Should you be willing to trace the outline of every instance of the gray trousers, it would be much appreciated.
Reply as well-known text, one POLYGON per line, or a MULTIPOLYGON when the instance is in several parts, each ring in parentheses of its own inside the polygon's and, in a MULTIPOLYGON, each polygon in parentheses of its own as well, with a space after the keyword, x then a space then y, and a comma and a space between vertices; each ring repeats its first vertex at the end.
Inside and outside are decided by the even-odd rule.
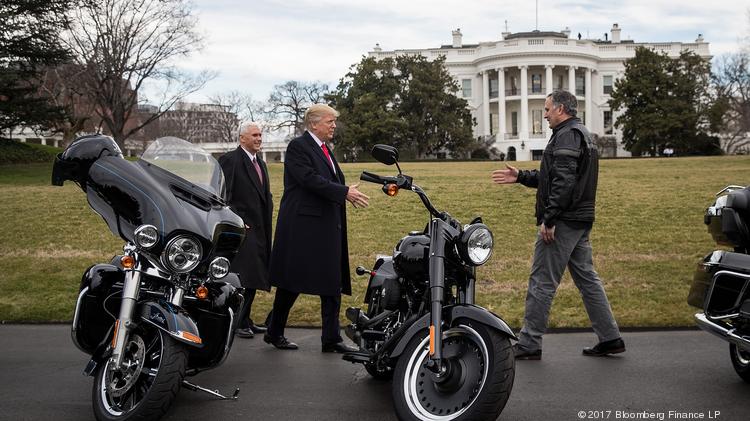
POLYGON ((542 336, 546 331, 552 302, 566 265, 576 286, 579 290, 594 331, 600 342, 620 338, 620 333, 612 312, 602 283, 594 269, 592 259, 592 249, 589 240, 590 228, 577 228, 559 220, 555 228, 555 240, 550 244, 545 244, 539 233, 537 237, 526 301, 524 324, 519 335, 519 347, 531 351, 542 349, 542 336))

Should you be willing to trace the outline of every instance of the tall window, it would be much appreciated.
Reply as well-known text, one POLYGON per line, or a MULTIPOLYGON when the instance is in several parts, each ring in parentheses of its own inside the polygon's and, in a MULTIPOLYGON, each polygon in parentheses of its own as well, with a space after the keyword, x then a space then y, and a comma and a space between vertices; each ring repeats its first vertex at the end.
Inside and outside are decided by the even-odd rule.
POLYGON ((563 90, 563 82, 564 78, 563 75, 558 75, 557 78, 557 82, 555 86, 555 90, 563 90))
POLYGON ((462 79, 462 97, 464 98, 468 98, 472 97, 472 80, 470 79, 462 79))
POLYGON ((612 113, 610 110, 607 110, 603 111, 603 122, 604 134, 608 134, 609 135, 613 134, 613 128, 612 113))
POLYGON ((584 76, 582 75, 576 75, 575 79, 576 91, 576 95, 584 95, 585 93, 585 83, 584 76))
POLYGON ((532 74, 532 93, 541 93, 542 91, 542 75, 540 74, 532 74))
POLYGON ((491 78, 493 79, 489 79, 489 94, 490 98, 497 98, 498 96, 498 80, 495 78, 491 78))
POLYGON ((605 75, 602 77, 603 89, 603 94, 611 94, 613 91, 613 76, 609 75, 605 75))
POLYGON ((542 132, 542 110, 532 110, 532 126, 533 134, 541 134, 542 132))
POLYGON ((511 134, 515 136, 518 135, 518 118, 517 111, 516 113, 515 111, 511 113, 511 134))
POLYGON ((517 79, 515 76, 511 76, 510 79, 510 89, 508 93, 508 95, 518 95, 517 83, 517 79))

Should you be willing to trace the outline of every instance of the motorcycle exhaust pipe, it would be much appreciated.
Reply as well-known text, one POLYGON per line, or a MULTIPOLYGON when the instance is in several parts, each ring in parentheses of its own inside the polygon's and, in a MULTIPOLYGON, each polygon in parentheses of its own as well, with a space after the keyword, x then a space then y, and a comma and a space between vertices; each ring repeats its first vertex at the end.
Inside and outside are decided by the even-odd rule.
POLYGON ((735 333, 736 329, 730 329, 723 326, 708 319, 708 317, 703 313, 698 313, 694 316, 699 327, 703 330, 731 343, 746 351, 750 351, 750 337, 740 336, 735 333))

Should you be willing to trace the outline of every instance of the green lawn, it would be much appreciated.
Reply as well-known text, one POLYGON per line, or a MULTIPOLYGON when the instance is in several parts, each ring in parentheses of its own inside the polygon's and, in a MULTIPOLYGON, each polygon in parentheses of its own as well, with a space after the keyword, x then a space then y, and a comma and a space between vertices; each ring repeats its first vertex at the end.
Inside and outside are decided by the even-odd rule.
MULTIPOLYGON (((750 157, 731 157, 601 160, 597 218, 592 235, 596 268, 603 280, 620 326, 692 326, 694 309, 685 303, 695 263, 716 247, 701 220, 715 193, 728 184, 750 184, 750 157)), ((101 219, 89 209, 83 193, 71 182, 60 188, 49 185, 51 164, 0 165, 0 233, 0 290, 0 321, 70 321, 81 272, 92 263, 106 261, 121 249, 121 241, 110 233, 101 219)), ((534 191, 519 185, 501 186, 492 184, 488 175, 503 163, 491 162, 450 162, 442 163, 404 163, 401 168, 428 192, 435 206, 466 222, 480 214, 495 236, 495 252, 488 264, 479 269, 477 301, 503 317, 511 326, 520 326, 535 232, 533 213, 534 191)), ((404 191, 395 197, 384 196, 377 185, 363 183, 362 188, 372 198, 368 209, 348 209, 350 256, 352 270, 358 265, 371 266, 376 254, 389 254, 398 239, 408 231, 423 228, 429 218, 416 195, 404 191)), ((554 301, 550 323, 554 327, 587 327, 589 323, 576 289, 567 274, 554 301)), ((318 297, 302 297, 293 308, 289 323, 296 325, 317 325, 321 322, 318 297)), ((368 163, 343 165, 349 184, 357 182, 361 170, 390 175, 396 168, 368 163)), ((353 275, 354 295, 343 299, 343 307, 361 304, 367 279, 353 275)), ((277 209, 282 193, 282 164, 270 164, 269 168, 277 209)), ((272 294, 259 293, 253 312, 256 320, 261 319, 272 303, 272 294)), ((538 162, 518 163, 522 169, 536 168, 538 162)))

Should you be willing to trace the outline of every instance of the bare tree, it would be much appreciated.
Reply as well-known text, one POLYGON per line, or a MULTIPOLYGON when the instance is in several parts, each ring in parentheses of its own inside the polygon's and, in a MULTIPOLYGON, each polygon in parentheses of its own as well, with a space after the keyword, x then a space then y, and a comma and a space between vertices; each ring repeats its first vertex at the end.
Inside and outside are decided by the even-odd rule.
POLYGON ((314 104, 324 102, 324 97, 328 92, 328 86, 319 82, 310 82, 288 81, 283 84, 275 86, 269 98, 269 109, 268 113, 271 120, 271 128, 275 130, 286 128, 296 136, 300 135, 304 130, 303 123, 305 110, 314 104))
POLYGON ((87 70, 82 76, 85 95, 96 104, 96 113, 121 147, 128 137, 156 119, 178 101, 201 88, 214 75, 205 71, 195 75, 182 71, 176 67, 176 61, 201 48, 202 39, 196 30, 196 20, 192 15, 189 3, 184 0, 86 0, 72 14, 73 25, 67 36, 68 46, 75 56, 76 62, 87 70), (151 99, 157 111, 144 119, 136 118, 140 95, 140 104, 151 99), (143 91, 145 84, 152 82, 160 86, 155 98, 145 98, 143 91))
POLYGON ((722 149, 726 154, 750 153, 750 53, 746 51, 723 56, 718 58, 714 70, 714 85, 717 91, 718 114, 716 117, 720 119, 719 126, 720 141, 722 149))
POLYGON ((50 104, 65 110, 64 117, 54 122, 48 129, 50 132, 63 134, 63 147, 67 146, 80 132, 95 132, 99 123, 96 117, 96 107, 83 92, 83 88, 80 82, 85 72, 83 67, 73 64, 63 64, 58 66, 50 67, 43 72, 39 89, 40 96, 46 99, 50 104))
POLYGON ((209 97, 209 101, 213 104, 223 106, 229 113, 223 114, 216 119, 217 130, 221 133, 221 141, 229 143, 236 142, 238 138, 238 131, 240 123, 249 122, 259 122, 265 119, 266 115, 264 104, 259 101, 255 101, 250 94, 244 94, 238 91, 229 91, 231 92, 216 94, 209 97))

